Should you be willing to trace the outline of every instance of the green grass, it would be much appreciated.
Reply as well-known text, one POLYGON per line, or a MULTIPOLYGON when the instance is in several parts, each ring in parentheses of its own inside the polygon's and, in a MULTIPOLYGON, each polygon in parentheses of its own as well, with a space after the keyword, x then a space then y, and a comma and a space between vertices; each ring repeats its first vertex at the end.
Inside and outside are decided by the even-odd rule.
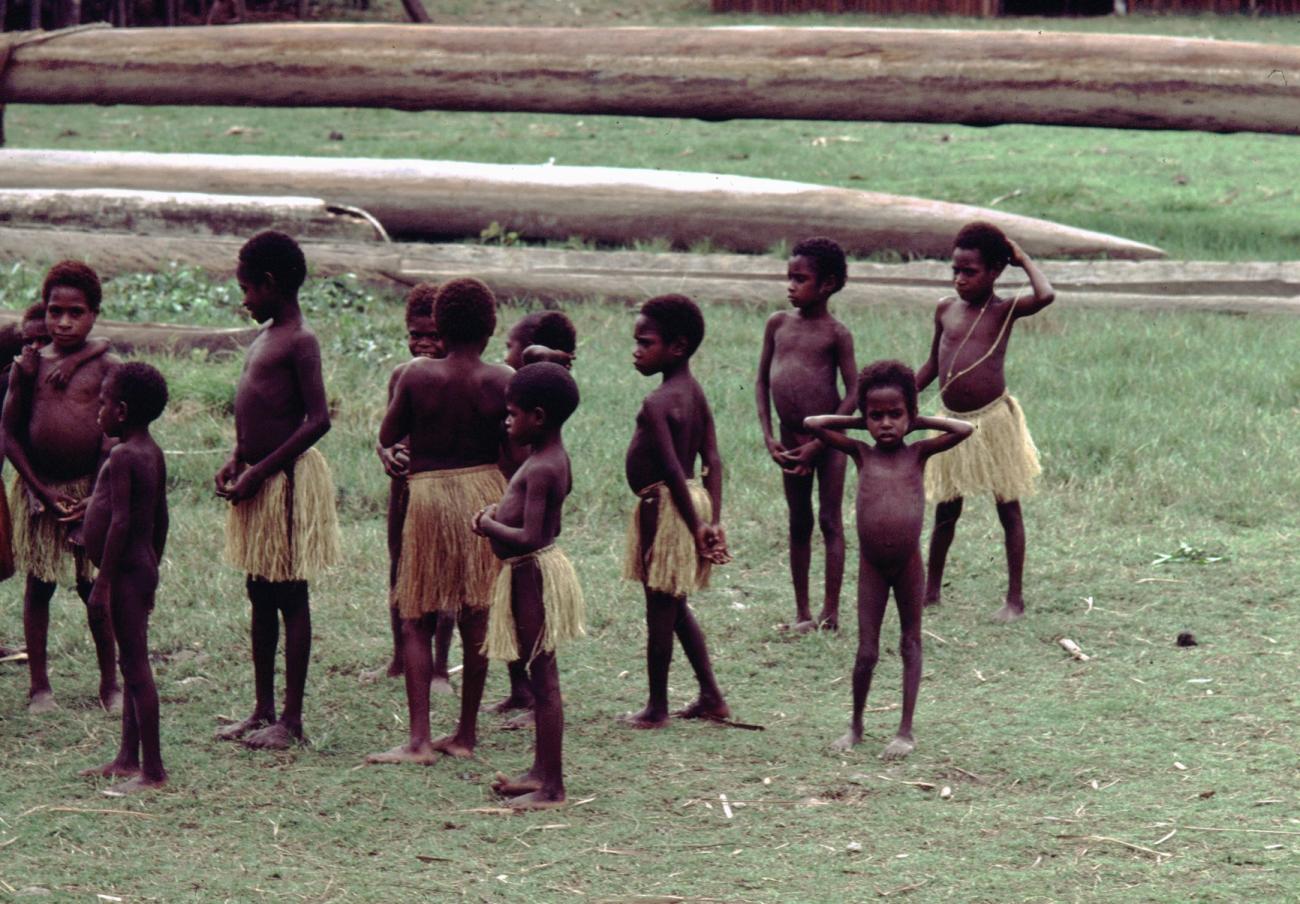
MULTIPOLYGON (((772 628, 791 615, 779 479, 764 454, 753 411, 752 379, 765 310, 712 307, 696 370, 713 403, 726 469, 725 519, 737 558, 695 602, 736 718, 768 727, 763 733, 680 723, 654 734, 619 731, 613 717, 644 702, 643 626, 639 588, 616 578, 629 496, 620 466, 638 400, 654 385, 630 368, 630 316, 621 306, 575 305, 583 405, 565 430, 578 481, 566 511, 564 540, 588 591, 590 637, 562 651, 569 810, 515 818, 491 813, 490 775, 526 766, 530 739, 485 719, 478 759, 414 769, 361 767, 362 756, 403 739, 406 707, 399 683, 361 686, 357 675, 386 657, 384 478, 371 452, 389 368, 405 354, 396 302, 344 281, 311 285, 305 305, 321 337, 335 421, 321 446, 337 470, 346 553, 343 566, 314 586, 316 640, 307 709, 310 749, 262 756, 210 740, 216 715, 243 716, 252 695, 242 578, 218 563, 222 505, 210 495, 211 476, 233 439, 228 410, 240 361, 158 357, 175 395, 156 433, 168 455, 173 532, 152 632, 170 788, 139 800, 108 800, 75 772, 112 754, 118 725, 94 707, 94 662, 78 601, 59 593, 50 647, 59 712, 37 720, 24 714, 24 667, 0 665, 0 895, 40 886, 60 900, 226 900, 389 901, 423 897, 493 901, 850 901, 896 893, 911 900, 1009 901, 1294 900, 1297 871, 1295 687, 1298 475, 1296 321, 1284 318, 1069 311, 1068 301, 1025 324, 1013 341, 1008 372, 1044 454, 1043 492, 1027 503, 1029 618, 1007 629, 989 622, 1004 583, 999 529, 990 504, 972 499, 953 548, 945 606, 927 614, 926 667, 917 721, 918 751, 902 765, 885 767, 876 756, 896 727, 897 712, 870 712, 864 745, 843 757, 825 747, 847 724, 855 620, 847 614, 842 635, 787 639, 772 628), (1055 642, 1066 635, 1095 658, 1075 663, 1055 642), (951 786, 950 801, 905 781, 951 786), (1186 629, 1201 646, 1180 650, 1173 638, 1186 629), (1196 565, 1181 543, 1221 560, 1196 565), (1166 852, 1159 858, 1091 835, 1166 852), (725 819, 719 794, 737 803, 725 819)), ((233 322, 229 291, 181 271, 162 289, 130 280, 109 283, 104 312, 148 318, 179 304, 203 322, 233 322)), ((855 334, 860 362, 889 354, 916 361, 927 347, 928 318, 916 313, 857 308, 838 312, 855 334)), ((892 615, 870 707, 896 703, 900 685, 892 615)), ((35 274, 22 268, 0 279, 0 303, 10 308, 29 295, 35 274)), ((0 623, 12 641, 20 623, 19 585, 0 590, 0 623)), ((692 695, 690 671, 679 655, 673 673, 674 703, 692 695)), ((450 727, 453 708, 436 700, 435 730, 450 727)), ((504 670, 492 669, 488 698, 504 693, 504 670)), ((502 355, 501 329, 487 356, 502 355)))

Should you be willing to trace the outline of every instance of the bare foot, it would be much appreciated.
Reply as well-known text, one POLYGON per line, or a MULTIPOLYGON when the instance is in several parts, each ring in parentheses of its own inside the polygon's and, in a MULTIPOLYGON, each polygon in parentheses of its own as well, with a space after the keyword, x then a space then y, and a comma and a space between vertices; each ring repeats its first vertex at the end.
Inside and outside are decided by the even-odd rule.
POLYGON ((306 744, 306 739, 300 727, 295 730, 280 721, 247 734, 242 741, 245 746, 254 749, 285 750, 295 746, 306 744))
POLYGON ((512 779, 504 773, 498 772, 491 786, 494 792, 501 795, 511 797, 525 794, 539 790, 542 786, 542 782, 526 773, 515 779, 512 779))
POLYGON ((418 745, 403 744, 384 752, 371 754, 365 757, 365 762, 369 764, 398 764, 409 763, 421 765, 431 765, 439 759, 441 755, 433 749, 430 743, 426 741, 418 745))
POLYGON ((862 740, 862 733, 851 730, 830 744, 830 749, 837 752, 844 752, 850 750, 862 740))
POLYGON ((123 782, 117 783, 102 791, 106 796, 118 797, 125 796, 147 790, 159 788, 165 785, 167 780, 166 776, 159 779, 149 779, 142 774, 138 774, 123 782))
POLYGON ((270 720, 255 715, 241 721, 230 723, 217 730, 215 734, 215 739, 227 741, 236 741, 242 739, 251 732, 265 727, 270 724, 270 720))
POLYGON ((84 776, 122 777, 136 775, 141 771, 138 764, 132 765, 120 763, 115 759, 102 765, 81 770, 78 774, 84 776))
POLYGON ((529 709, 519 713, 504 722, 501 726, 503 730, 523 730, 535 728, 535 714, 533 710, 529 709))
POLYGON ((456 735, 449 735, 432 742, 431 746, 433 750, 458 758, 472 758, 474 750, 473 746, 467 746, 458 739, 456 735))
POLYGON ((999 610, 993 616, 993 621, 1000 623, 1007 624, 1014 622, 1020 619, 1024 616, 1024 607, 1023 603, 1015 604, 1009 601, 999 610))
POLYGON ((816 619, 816 623, 819 630, 835 632, 839 631, 838 614, 829 614, 823 611, 816 619))
POLYGON ((923 604, 923 608, 927 608, 941 605, 941 593, 937 591, 932 593, 927 591, 923 604))
POLYGON ((539 789, 510 799, 506 803, 509 808, 519 810, 544 810, 564 807, 566 802, 563 794, 557 797, 545 796, 539 789))
POLYGON ((487 708, 489 712, 496 714, 503 714, 510 711, 520 709, 531 709, 535 703, 530 699, 516 697, 512 695, 505 698, 497 703, 492 705, 487 708))
POLYGON ((666 713, 657 712, 648 707, 637 713, 626 713, 617 718, 620 723, 635 729, 658 729, 666 727, 669 723, 669 719, 666 713))
POLYGON ((915 744, 910 736, 896 735, 889 743, 881 754, 881 758, 885 760, 893 760, 905 758, 915 750, 915 744))
POLYGON ((706 700, 702 696, 685 707, 672 713, 674 717, 684 719, 700 719, 718 721, 729 719, 731 714, 728 705, 723 700, 706 700))
POLYGON ((451 695, 455 692, 448 676, 444 675, 436 675, 431 679, 430 688, 431 693, 438 695, 451 695))
POLYGON ((55 711, 58 707, 51 690, 45 690, 34 693, 29 697, 28 710, 30 714, 43 714, 55 711))
POLYGON ((123 696, 121 690, 116 687, 105 692, 101 690, 100 699, 102 708, 107 712, 113 714, 121 714, 123 702, 123 696))

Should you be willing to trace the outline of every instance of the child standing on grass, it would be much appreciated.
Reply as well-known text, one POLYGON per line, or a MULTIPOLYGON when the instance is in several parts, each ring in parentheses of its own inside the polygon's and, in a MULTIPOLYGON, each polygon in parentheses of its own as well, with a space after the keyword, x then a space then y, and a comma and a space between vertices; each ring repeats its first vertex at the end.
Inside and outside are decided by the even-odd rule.
POLYGON ((474 520, 475 532, 488 538, 496 555, 508 565, 498 576, 494 585, 486 648, 488 657, 525 665, 534 705, 536 732, 534 765, 514 780, 499 773, 493 788, 515 809, 543 809, 562 805, 565 799, 562 763, 563 711, 555 653, 558 643, 583 635, 584 604, 580 587, 569 559, 554 543, 560 532, 564 500, 572 489, 571 466, 560 430, 579 403, 578 387, 565 368, 552 362, 527 365, 514 375, 507 390, 506 428, 512 442, 531 451, 512 477, 499 504, 486 507, 474 520))
POLYGON ((1027 253, 991 224, 976 222, 963 227, 954 241, 952 268, 957 297, 944 298, 936 309, 931 353, 917 372, 917 390, 923 390, 938 377, 942 413, 970 421, 976 426, 973 439, 955 452, 938 458, 926 476, 926 498, 936 503, 934 528, 931 535, 925 605, 940 603, 946 558, 967 494, 992 493, 1005 538, 1009 582, 1004 604, 994 619, 1008 623, 1024 616, 1022 581, 1025 552, 1025 533, 1019 499, 1032 493, 1041 466, 1018 401, 1007 392, 1004 370, 1005 353, 1014 321, 1037 313, 1054 301, 1054 289, 1027 253), (1008 263, 1024 270, 1033 291, 1030 298, 1001 299, 993 290, 996 282, 1008 263))
POLYGON ((689 593, 707 587, 710 566, 730 561, 721 521, 722 469, 711 411, 702 389, 691 373, 690 360, 704 337, 704 319, 695 303, 682 295, 664 295, 643 303, 634 326, 634 366, 643 376, 663 375, 662 383, 644 399, 625 460, 626 479, 638 499, 629 527, 623 576, 642 582, 646 598, 648 702, 643 710, 623 716, 621 721, 637 729, 663 728, 668 722, 668 676, 675 633, 694 671, 700 689, 697 700, 673 714, 681 718, 728 719, 731 713, 714 677, 704 636, 686 600, 689 593), (702 482, 694 478, 695 459, 700 458, 702 482))
MULTIPOLYGON (((401 548, 402 526, 406 515, 407 501, 406 479, 409 461, 409 443, 405 436, 389 448, 377 443, 377 453, 390 480, 390 489, 387 512, 387 540, 389 559, 389 620, 393 643, 393 652, 387 669, 363 672, 362 681, 373 681, 383 676, 396 677, 404 674, 404 661, 401 618, 394 595, 401 548)), ((388 386, 387 401, 391 403, 396 385, 402 374, 413 361, 423 358, 442 358, 445 353, 433 314, 433 307, 437 286, 421 282, 412 288, 406 298, 406 324, 408 332, 408 347, 413 360, 398 365, 391 374, 388 386)), ((452 692, 448 670, 448 656, 455 625, 454 617, 441 614, 435 631, 431 691, 446 695, 452 692)))
POLYGON ((856 515, 860 554, 858 597, 859 640, 852 679, 853 706, 850 731, 832 744, 835 750, 846 750, 863 740, 862 715, 879 652, 879 635, 891 588, 899 611, 903 672, 902 714, 898 732, 882 753, 884 759, 904 758, 913 750, 912 721, 922 673, 921 617, 924 574, 920 551, 920 537, 925 514, 924 475, 927 459, 959 444, 973 433, 970 424, 953 419, 918 417, 915 376, 908 366, 896 361, 877 361, 863 369, 856 382, 860 416, 823 415, 806 418, 805 427, 828 443, 852 456, 859 470, 856 515), (928 428, 940 431, 940 435, 908 445, 903 440, 909 431, 928 428), (874 446, 849 438, 843 431, 866 428, 874 441, 874 446))
MULTIPOLYGON (((27 574, 24 602, 24 628, 30 675, 29 712, 46 712, 56 707, 47 671, 47 645, 50 602, 58 581, 73 581, 83 602, 88 602, 94 573, 81 548, 69 549, 71 524, 80 518, 93 485, 105 437, 95 421, 102 386, 119 362, 87 341, 100 309, 102 289, 96 272, 80 261, 62 261, 49 270, 42 285, 43 318, 50 344, 27 350, 12 368, 3 411, 4 451, 17 472, 9 500, 13 518, 13 546, 16 568, 27 574)), ((100 677, 99 700, 106 709, 115 710, 121 703, 113 630, 107 611, 87 607, 87 616, 96 651, 100 677)))
POLYGON ((472 520, 484 507, 500 500, 506 485, 498 464, 502 452, 507 386, 514 372, 506 365, 485 363, 481 356, 496 326, 495 299, 486 285, 475 279, 461 278, 444 283, 437 291, 433 314, 447 354, 441 359, 419 359, 410 363, 398 381, 380 431, 380 445, 391 446, 404 437, 409 440, 408 505, 403 528, 395 596, 402 621, 410 738, 407 743, 365 758, 370 763, 434 763, 441 754, 470 757, 476 745, 478 709, 484 689, 488 661, 482 652, 492 583, 500 567, 486 539, 473 535, 472 520), (429 684, 432 668, 430 645, 439 613, 454 614, 461 634, 464 665, 460 717, 455 733, 434 742, 430 737, 429 684))
POLYGON ((827 238, 811 238, 796 245, 789 260, 787 297, 794 311, 779 311, 767 319, 756 384, 759 420, 769 455, 780 466, 789 515, 790 564, 797 612, 789 629, 802 634, 822 628, 837 630, 845 551, 841 510, 846 462, 844 455, 807 433, 803 421, 812 414, 849 413, 854 406, 853 382, 856 371, 852 335, 828 310, 830 297, 844 287, 847 272, 844 252, 838 244, 827 238), (812 499, 814 475, 818 486, 819 522, 825 546, 825 586, 822 610, 814 621, 809 600, 809 576, 814 518, 812 499), (779 418, 779 440, 773 433, 770 410, 774 404, 779 418), (842 379, 844 394, 838 388, 842 379))
POLYGON ((150 434, 149 424, 161 414, 168 400, 167 384, 160 372, 144 362, 130 362, 109 376, 102 391, 98 422, 105 435, 117 439, 100 471, 85 517, 83 534, 87 554, 99 569, 87 604, 91 610, 110 614, 116 636, 125 688, 120 749, 113 761, 82 771, 81 775, 120 776, 128 779, 108 789, 109 794, 124 794, 165 784, 167 778, 160 752, 158 695, 149 661, 147 635, 168 528, 165 456, 150 434))
POLYGON ((235 449, 215 477, 216 494, 230 503, 226 525, 225 561, 246 573, 246 589, 250 601, 255 703, 251 716, 220 729, 218 739, 239 740, 251 748, 282 749, 305 742, 302 715, 311 644, 309 580, 339 559, 339 542, 333 482, 325 459, 314 446, 330 428, 318 340, 306 324, 297 297, 306 276, 306 260, 297 242, 283 233, 265 230, 252 238, 240 249, 236 277, 244 296, 243 306, 256 321, 266 324, 249 348, 235 395, 235 449), (274 695, 275 661, 281 615, 285 632, 285 692, 283 708, 277 720, 274 695))

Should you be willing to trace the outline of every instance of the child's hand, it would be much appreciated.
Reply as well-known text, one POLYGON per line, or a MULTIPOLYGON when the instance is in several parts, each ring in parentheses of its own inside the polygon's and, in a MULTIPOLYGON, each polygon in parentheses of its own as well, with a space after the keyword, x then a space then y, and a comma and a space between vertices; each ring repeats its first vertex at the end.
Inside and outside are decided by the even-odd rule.
POLYGON ((64 372, 68 361, 64 360, 54 365, 50 370, 45 379, 45 382, 58 389, 66 387, 77 368, 75 365, 64 372))
POLYGON ((526 347, 522 354, 522 359, 525 365, 530 363, 545 362, 556 363, 568 369, 572 369, 572 364, 576 357, 576 352, 570 353, 556 349, 552 349, 543 345, 536 344, 526 347))
POLYGON ((768 438, 765 442, 768 451, 773 461, 780 465, 783 469, 787 467, 787 458, 788 452, 780 442, 774 438, 768 438))
POLYGON ((1025 252, 1014 240, 1007 238, 1008 244, 1011 250, 1011 255, 1009 261, 1010 264, 1017 267, 1023 268, 1026 257, 1025 252))
POLYGON ((22 351, 16 360, 16 366, 22 374, 28 377, 32 377, 38 372, 40 353, 38 348, 29 345, 24 347, 22 351))
POLYGON ((89 497, 77 500, 67 496, 60 496, 54 500, 54 507, 60 514, 58 520, 62 523, 74 524, 82 521, 90 501, 89 497))
POLYGON ((377 446, 377 452, 386 473, 390 478, 399 479, 407 476, 409 465, 409 447, 404 444, 399 444, 392 447, 377 446))
POLYGON ((725 564, 731 561, 731 556, 726 545, 725 531, 720 524, 702 524, 697 530, 695 536, 697 551, 699 556, 714 564, 725 564))
POLYGON ((482 528, 482 521, 485 517, 490 520, 495 520, 497 504, 491 504, 481 509, 474 517, 472 521, 471 527, 474 533, 480 536, 486 536, 482 528))
POLYGON ((818 440, 813 440, 785 453, 783 467, 788 473, 798 476, 807 476, 812 473, 817 459, 824 448, 818 440))
POLYGON ((232 457, 221 468, 214 477, 215 492, 218 497, 227 498, 231 485, 239 473, 240 465, 238 461, 232 457))
POLYGON ((218 490, 218 495, 222 496, 232 503, 242 502, 255 496, 267 479, 254 469, 250 467, 243 470, 235 480, 227 485, 224 493, 218 490))

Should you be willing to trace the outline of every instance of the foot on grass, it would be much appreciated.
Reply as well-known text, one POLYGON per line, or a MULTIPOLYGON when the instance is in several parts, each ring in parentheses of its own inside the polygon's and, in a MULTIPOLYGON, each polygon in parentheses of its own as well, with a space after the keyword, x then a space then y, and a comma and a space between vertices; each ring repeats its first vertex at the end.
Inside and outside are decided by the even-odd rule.
POLYGON ((230 741, 242 740, 248 734, 269 725, 271 720, 257 715, 253 715, 244 720, 227 724, 215 731, 215 738, 219 740, 230 741))
POLYGON ((700 719, 714 721, 725 721, 731 717, 729 706, 721 699, 714 700, 700 697, 685 707, 672 713, 674 717, 682 719, 700 719))
POLYGON ((895 760, 905 758, 915 750, 915 744, 911 737, 899 734, 895 736, 881 753, 881 760, 895 760))
POLYGON ((850 750, 862 741, 862 735, 860 731, 851 730, 830 744, 830 750, 838 752, 845 752, 850 750))
POLYGON ((546 795, 539 789, 519 796, 510 798, 505 804, 510 808, 516 810, 545 810, 561 808, 567 804, 562 792, 557 796, 546 795))
POLYGON ((401 677, 404 673, 403 664, 397 660, 391 660, 386 666, 364 670, 360 673, 359 680, 362 685, 377 683, 387 678, 401 677))
POLYGON ((35 715, 48 713, 56 710, 58 707, 51 690, 44 690, 33 693, 29 696, 28 709, 29 713, 35 715))
POLYGON ((413 746, 409 743, 397 746, 387 751, 367 755, 364 760, 368 764, 406 764, 431 765, 441 758, 441 754, 434 750, 426 740, 420 744, 413 746))
POLYGON ((1025 616, 1024 606, 1023 602, 1015 603, 1011 601, 1007 601, 1002 608, 993 615, 993 621, 998 623, 1007 624, 1017 621, 1025 616))
POLYGON ((124 777, 136 775, 140 772, 139 764, 124 764, 115 759, 101 765, 80 770, 78 774, 82 776, 105 777, 124 777))
POLYGON ((492 705, 487 708, 489 712, 496 714, 503 714, 510 711, 522 709, 531 709, 534 704, 532 698, 519 697, 514 695, 510 695, 497 703, 492 705))
POLYGON ((166 776, 155 779, 148 778, 141 774, 136 774, 127 780, 113 785, 102 791, 103 795, 114 797, 122 797, 137 793, 162 787, 166 784, 167 780, 166 776))
POLYGON ((528 773, 512 779, 504 773, 498 771, 491 785, 492 790, 499 795, 510 797, 521 795, 540 790, 543 783, 528 773))
POLYGON ((940 591, 927 591, 923 603, 924 608, 936 607, 941 605, 942 600, 940 591))
POLYGON ((500 726, 504 730, 523 730, 535 728, 535 714, 533 710, 529 709, 519 713, 508 719, 500 726))
POLYGON ((446 755, 458 758, 471 758, 474 753, 474 746, 466 744, 455 735, 449 735, 431 742, 432 749, 446 755))
POLYGON ((100 692, 100 702, 103 709, 108 713, 120 715, 122 710, 123 702, 123 695, 119 688, 114 687, 100 692))
POLYGON ((273 750, 286 750, 296 746, 305 745, 306 739, 300 727, 291 727, 282 722, 278 722, 249 733, 242 739, 242 743, 250 749, 273 750))
POLYGON ((430 689, 431 693, 436 695, 449 696, 455 692, 448 675, 436 675, 431 678, 430 689))
POLYGON ((669 723, 669 718, 666 712, 647 707, 641 711, 634 713, 625 713, 617 718, 620 723, 630 728, 646 730, 665 728, 669 723))

